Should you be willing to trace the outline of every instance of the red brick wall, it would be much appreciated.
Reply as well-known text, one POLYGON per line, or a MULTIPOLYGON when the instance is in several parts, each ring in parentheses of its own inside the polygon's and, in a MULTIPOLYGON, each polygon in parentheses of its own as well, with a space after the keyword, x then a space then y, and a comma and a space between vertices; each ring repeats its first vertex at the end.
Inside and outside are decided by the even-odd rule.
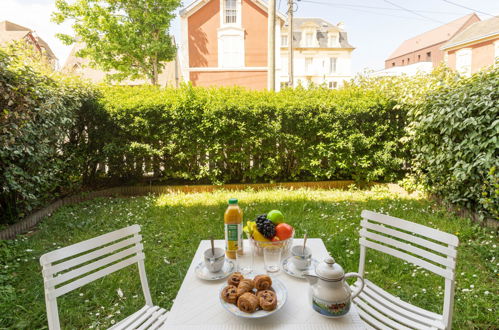
POLYGON ((205 87, 214 86, 243 86, 250 89, 262 90, 267 88, 267 70, 263 71, 220 71, 198 72, 190 72, 190 79, 194 86, 201 86, 205 87))
POLYGON ((242 0, 242 26, 245 30, 245 62, 247 67, 263 67, 267 66, 267 32, 268 28, 267 13, 259 7, 254 2, 247 0, 242 0))
POLYGON ((495 61, 495 54, 494 41, 499 40, 499 38, 496 39, 474 45, 473 44, 472 51, 472 73, 479 71, 483 68, 493 65, 495 61))
POLYGON ((395 66, 403 66, 420 62, 427 62, 427 53, 431 51, 431 61, 434 67, 439 65, 444 59, 444 52, 440 49, 445 43, 440 43, 435 45, 425 48, 419 50, 408 54, 385 61, 385 68, 393 67, 392 63, 395 63, 395 66))
POLYGON ((448 51, 448 66, 453 69, 456 69, 456 54, 460 49, 467 48, 472 48, 472 55, 471 72, 474 73, 479 71, 484 68, 491 66, 495 63, 495 51, 494 42, 498 41, 499 38, 490 40, 471 45, 466 45, 460 48, 448 51))
POLYGON ((218 41, 217 30, 220 25, 220 0, 212 0, 205 5, 193 14, 188 17, 188 37, 189 59, 189 67, 218 67, 218 41))

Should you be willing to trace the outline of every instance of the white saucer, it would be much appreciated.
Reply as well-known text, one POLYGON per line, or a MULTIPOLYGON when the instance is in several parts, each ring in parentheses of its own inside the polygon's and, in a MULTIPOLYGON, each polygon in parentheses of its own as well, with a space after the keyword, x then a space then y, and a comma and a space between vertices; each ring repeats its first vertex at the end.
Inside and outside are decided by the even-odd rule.
POLYGON ((282 261, 282 268, 284 272, 291 276, 302 279, 305 279, 303 273, 311 270, 315 270, 315 268, 318 263, 317 259, 312 258, 311 263, 311 264, 307 269, 301 270, 297 269, 291 260, 293 256, 289 256, 282 261))
POLYGON ((231 260, 225 259, 224 265, 220 271, 215 273, 208 270, 205 265, 205 261, 201 261, 195 268, 196 275, 200 278, 204 280, 218 280, 223 279, 227 277, 234 272, 235 268, 235 263, 231 260))

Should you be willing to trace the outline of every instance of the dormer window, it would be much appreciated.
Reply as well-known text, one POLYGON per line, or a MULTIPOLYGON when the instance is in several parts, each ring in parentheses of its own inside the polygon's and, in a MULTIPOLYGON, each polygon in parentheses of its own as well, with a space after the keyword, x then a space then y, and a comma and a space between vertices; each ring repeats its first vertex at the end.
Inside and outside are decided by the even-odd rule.
POLYGON ((327 44, 329 48, 336 48, 340 46, 339 43, 339 33, 336 31, 332 29, 331 28, 328 32, 327 37, 327 44))
POLYGON ((313 41, 314 33, 312 32, 307 32, 305 35, 305 46, 308 47, 312 47, 313 45, 313 41))
POLYGON ((329 35, 328 38, 328 46, 332 48, 335 47, 337 47, 338 43, 338 39, 336 35, 329 35))
POLYGON ((225 2, 225 13, 224 18, 225 16, 224 22, 227 24, 233 24, 237 23, 237 0, 224 0, 225 2))

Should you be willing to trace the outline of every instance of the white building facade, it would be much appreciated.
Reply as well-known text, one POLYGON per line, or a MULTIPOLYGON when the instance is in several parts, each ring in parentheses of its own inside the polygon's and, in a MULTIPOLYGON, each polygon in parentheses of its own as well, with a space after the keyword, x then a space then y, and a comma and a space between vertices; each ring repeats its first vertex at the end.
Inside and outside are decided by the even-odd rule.
MULTIPOLYGON (((352 53, 355 48, 348 43, 347 34, 344 30, 343 24, 334 25, 320 18, 295 18, 293 26, 293 63, 294 87, 301 86, 307 87, 311 85, 323 85, 332 89, 341 87, 344 82, 352 79, 351 60, 352 53)), ((280 58, 281 70, 278 78, 281 86, 286 86, 289 81, 288 68, 288 55, 289 27, 287 24, 282 28, 280 42, 280 58)))

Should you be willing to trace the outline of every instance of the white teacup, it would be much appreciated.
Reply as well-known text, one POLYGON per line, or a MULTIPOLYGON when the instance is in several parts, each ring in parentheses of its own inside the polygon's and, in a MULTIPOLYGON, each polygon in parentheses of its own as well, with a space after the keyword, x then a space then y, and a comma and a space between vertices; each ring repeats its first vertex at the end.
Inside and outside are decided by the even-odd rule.
POLYGON ((224 249, 220 248, 215 248, 214 251, 214 255, 211 247, 204 252, 204 260, 206 268, 211 272, 219 272, 222 268, 224 264, 225 260, 225 253, 224 249))
POLYGON ((308 269, 310 267, 312 258, 311 250, 307 247, 306 246, 303 250, 303 246, 299 245, 298 245, 291 247, 291 253, 293 257, 291 258, 292 262, 297 269, 302 270, 308 269))

